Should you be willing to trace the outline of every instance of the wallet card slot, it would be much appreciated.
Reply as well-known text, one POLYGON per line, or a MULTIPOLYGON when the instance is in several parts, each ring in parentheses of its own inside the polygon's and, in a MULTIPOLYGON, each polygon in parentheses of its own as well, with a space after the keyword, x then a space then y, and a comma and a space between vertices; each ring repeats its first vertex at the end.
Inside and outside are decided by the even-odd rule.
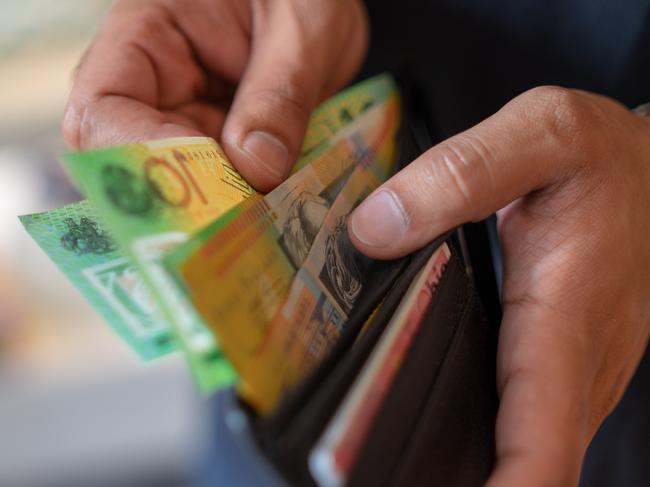
POLYGON ((490 329, 479 299, 473 292, 457 329, 447 355, 410 438, 389 485, 430 486, 461 486, 466 487, 483 485, 492 468, 494 456, 494 425, 498 401, 496 392, 495 375, 496 361, 490 329))
POLYGON ((455 332, 466 310, 471 290, 466 276, 456 253, 454 252, 442 277, 409 352, 403 362, 389 394, 376 417, 373 425, 348 480, 348 486, 385 485, 397 468, 419 421, 419 417, 445 360, 455 332))

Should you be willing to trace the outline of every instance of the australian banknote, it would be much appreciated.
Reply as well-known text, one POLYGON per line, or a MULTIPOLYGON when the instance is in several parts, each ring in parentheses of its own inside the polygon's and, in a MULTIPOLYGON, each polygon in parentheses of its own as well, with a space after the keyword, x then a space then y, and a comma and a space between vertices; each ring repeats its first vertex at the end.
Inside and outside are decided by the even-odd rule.
POLYGON ((85 200, 52 211, 21 216, 21 220, 27 231, 123 340, 144 360, 153 359, 176 349, 175 337, 167 325, 140 274, 130 259, 115 242, 92 205, 85 200))
MULTIPOLYGON (((275 319, 295 277, 313 247, 314 242, 342 189, 349 186, 350 174, 357 174, 355 189, 358 195, 347 194, 347 212, 364 192, 362 188, 371 189, 389 173, 394 156, 394 139, 397 127, 398 101, 395 95, 369 109, 317 151, 318 155, 308 165, 254 205, 243 204, 234 209, 195 237, 190 245, 195 250, 180 263, 181 272, 195 304, 218 337, 221 345, 239 373, 241 393, 262 411, 270 408, 277 398, 283 374, 276 368, 277 362, 272 359, 259 360, 259 353, 268 341, 269 325, 275 319)), ((346 212, 340 209, 337 224, 346 212)), ((274 353, 269 356, 278 357, 281 353, 274 353)))
POLYGON ((66 155, 64 162, 71 175, 101 215, 107 227, 111 229, 114 239, 135 264, 167 322, 173 325, 180 342, 188 353, 190 363, 201 387, 210 388, 222 383, 229 383, 235 375, 228 363, 217 352, 213 335, 202 325, 202 321, 191 304, 168 276, 161 264, 162 255, 186 240, 193 233, 254 193, 253 189, 239 176, 216 143, 209 138, 177 138, 66 155), (202 368, 198 362, 203 360, 215 363, 214 372, 209 378, 201 375, 202 368))

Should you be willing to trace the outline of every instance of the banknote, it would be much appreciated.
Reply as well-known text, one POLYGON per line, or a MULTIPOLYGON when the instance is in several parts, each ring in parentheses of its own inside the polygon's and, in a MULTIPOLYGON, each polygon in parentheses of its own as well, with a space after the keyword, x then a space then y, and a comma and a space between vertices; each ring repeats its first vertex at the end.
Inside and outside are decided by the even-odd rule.
POLYGON ((344 127, 356 119, 369 108, 386 101, 396 93, 396 84, 390 75, 384 74, 369 78, 350 87, 320 104, 310 117, 308 127, 303 141, 300 159, 294 168, 294 173, 310 162, 309 154, 332 137, 344 127))
POLYGON ((267 328, 264 342, 249 359, 251 364, 250 379, 244 382, 250 390, 242 390, 242 395, 250 402, 257 405, 263 411, 271 410, 283 391, 305 377, 326 354, 336 342, 347 320, 348 315, 361 291, 362 274, 367 267, 368 260, 354 249, 348 237, 346 222, 348 213, 382 182, 377 175, 384 176, 390 172, 395 162, 395 146, 393 137, 387 137, 385 142, 378 144, 378 150, 364 150, 360 146, 358 153, 362 154, 351 176, 329 210, 305 260, 295 277, 282 307, 267 328))
MULTIPOLYGON (((395 86, 390 75, 380 75, 350 87, 324 102, 312 113, 305 137, 300 159, 294 168, 294 172, 305 166, 326 149, 329 139, 371 107, 384 101, 395 92, 395 86)), ((130 208, 127 213, 145 215, 148 224, 155 223, 158 213, 155 207, 165 203, 174 203, 173 195, 185 200, 189 189, 200 199, 204 198, 195 176, 181 165, 177 165, 180 152, 172 150, 167 153, 172 156, 167 163, 149 163, 151 167, 146 168, 145 184, 138 186, 138 180, 130 175, 128 165, 122 167, 128 171, 113 170, 114 187, 121 177, 127 182, 125 191, 113 192, 113 207, 130 208), (160 171, 176 178, 160 178, 160 171), (176 188, 168 186, 169 180, 178 183, 176 188)), ((213 336, 202 324, 196 313, 190 320, 191 310, 186 309, 184 327, 173 330, 188 356, 193 373, 202 389, 208 391, 233 378, 232 374, 223 375, 224 367, 213 336)), ((159 281, 167 284, 162 286, 167 292, 168 302, 187 303, 184 285, 175 272, 169 275, 157 264, 162 256, 185 239, 187 231, 174 232, 170 230, 163 235, 139 236, 139 254, 147 257, 137 259, 138 266, 129 265, 130 276, 138 276, 138 295, 144 295, 149 286, 150 279, 143 279, 139 270, 145 261, 149 271, 159 281)), ((118 148, 93 153, 100 157, 130 159, 124 156, 124 152, 134 152, 134 145, 128 149, 118 148)), ((230 185, 242 186, 242 181, 230 165, 224 168, 230 185)), ((168 321, 171 313, 164 313, 164 320, 159 313, 156 319, 159 326, 166 336, 171 337, 168 321)), ((52 225, 62 225, 66 212, 60 209, 48 212, 52 225)), ((319 210, 319 201, 307 199, 298 214, 309 214, 310 210, 319 210)), ((43 249, 51 255, 58 251, 58 243, 55 239, 42 241, 43 249)), ((82 260, 67 260, 68 272, 81 273, 82 260)), ((137 345, 137 339, 148 340, 144 335, 138 335, 128 343, 140 355, 140 349, 148 349, 146 344, 137 345)), ((116 251, 121 253, 124 260, 132 262, 134 257, 133 250, 127 248, 123 252, 118 245, 116 251)), ((91 204, 86 201, 78 203, 78 207, 93 211, 91 204)), ((185 246, 185 252, 177 253, 177 258, 190 253, 192 246, 185 246)), ((112 313, 103 313, 105 317, 119 315, 122 308, 118 308, 112 313)), ((250 204, 262 196, 257 193, 251 192, 250 204)), ((157 308, 155 301, 148 297, 150 309, 157 308)), ((105 179, 110 179, 110 170, 105 169, 105 179)), ((110 300, 104 303, 109 307, 117 301, 110 300)), ((90 153, 76 157, 91 158, 90 153)), ((165 145, 165 141, 148 145, 165 145)), ((172 345, 165 345, 164 350, 172 349, 172 345)), ((182 144, 181 140, 166 145, 182 144)), ((301 247, 304 256, 305 246, 303 241, 301 247)), ((39 217, 44 221, 46 212, 39 217)), ((123 236, 124 231, 118 231, 119 236, 123 236)), ((119 238, 121 244, 125 238, 119 238)))
POLYGON ((164 355, 176 349, 177 345, 171 331, 165 322, 140 273, 131 260, 118 246, 89 202, 82 201, 52 211, 21 216, 20 219, 27 231, 89 302, 142 360, 149 360, 164 355))
MULTIPOLYGON (((394 161, 393 154, 384 146, 394 144, 399 103, 394 93, 388 100, 367 110, 351 124, 329 140, 327 147, 316 149, 318 155, 312 162, 254 205, 242 205, 223 217, 197 236, 199 243, 194 245, 197 250, 181 263, 180 270, 195 304, 218 337, 222 347, 240 374, 240 390, 245 397, 260 409, 267 409, 277 397, 277 388, 265 387, 265 381, 255 377, 259 367, 255 362, 255 355, 266 339, 268 323, 274 319, 286 297, 293 278, 307 256, 329 210, 350 175, 369 152, 374 156, 369 159, 374 162, 378 153, 387 154, 382 161, 394 161)), ((390 164, 368 164, 364 172, 382 181, 390 170, 390 164)))
POLYGON ((443 244, 432 255, 412 283, 370 357, 310 454, 308 463, 311 473, 320 487, 335 487, 344 486, 376 416, 385 399, 414 338, 423 321, 424 316, 439 283, 451 254, 447 244, 443 244))
POLYGON ((347 237, 345 222, 347 214, 379 184, 379 180, 360 165, 355 170, 328 212, 306 259, 293 280, 286 298, 280 310, 266 328, 264 339, 250 356, 245 359, 249 367, 241 373, 247 388, 240 391, 247 401, 256 405, 261 412, 271 410, 283 391, 308 374, 337 340, 345 324, 349 310, 361 288, 361 280, 359 260, 363 256, 356 252, 347 237))
MULTIPOLYGON (((193 238, 186 246, 198 249, 182 262, 180 270, 196 305, 210 324, 214 321, 225 323, 263 323, 272 318, 302 256, 306 254, 327 210, 337 193, 341 178, 346 176, 355 160, 343 142, 290 178, 282 185, 253 204, 240 205, 193 238)), ((175 251, 168 259, 174 260, 175 251)))
POLYGON ((254 190, 236 172, 219 147, 211 138, 176 138, 72 154, 63 157, 65 166, 111 230, 116 241, 136 265, 168 323, 172 324, 189 358, 191 367, 201 389, 210 391, 219 385, 232 383, 236 374, 219 353, 212 334, 206 328, 192 305, 163 268, 161 260, 165 253, 187 240, 188 236, 253 194, 254 190), (210 374, 203 374, 202 361, 211 362, 210 374))

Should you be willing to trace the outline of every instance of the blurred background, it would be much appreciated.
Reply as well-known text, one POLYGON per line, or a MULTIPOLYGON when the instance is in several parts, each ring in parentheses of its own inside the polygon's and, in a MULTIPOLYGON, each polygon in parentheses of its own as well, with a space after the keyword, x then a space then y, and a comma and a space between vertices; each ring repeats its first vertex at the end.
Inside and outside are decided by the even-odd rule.
POLYGON ((108 0, 0 0, 0 487, 113 486, 177 486, 189 484, 207 440, 208 406, 195 389, 181 357, 174 356, 143 365, 100 319, 25 232, 16 215, 51 209, 80 199, 57 163, 57 156, 65 150, 59 126, 75 66, 109 6, 108 0))

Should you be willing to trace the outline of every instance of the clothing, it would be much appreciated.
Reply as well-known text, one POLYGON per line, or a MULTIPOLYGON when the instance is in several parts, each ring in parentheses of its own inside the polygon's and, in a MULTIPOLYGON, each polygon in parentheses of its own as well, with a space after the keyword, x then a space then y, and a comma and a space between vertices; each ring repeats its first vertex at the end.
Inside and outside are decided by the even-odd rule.
POLYGON ((650 100, 650 0, 404 0, 400 1, 368 0, 367 4, 371 18, 371 47, 364 73, 369 74, 384 70, 401 71, 405 69, 427 92, 430 106, 437 126, 449 135, 469 127, 493 113, 513 97, 534 86, 554 84, 597 92, 617 99, 631 108, 650 100))
MULTIPOLYGON (((495 112, 509 100, 533 86, 551 84, 597 92, 614 98, 632 108, 650 100, 650 0, 405 0, 399 1, 367 0, 371 21, 371 49, 361 75, 366 76, 387 70, 405 73, 424 92, 433 130, 440 139, 466 129, 495 112)), ((650 483, 650 351, 646 356, 619 406, 603 425, 589 449, 584 466, 581 485, 585 487, 648 487, 650 483)))

